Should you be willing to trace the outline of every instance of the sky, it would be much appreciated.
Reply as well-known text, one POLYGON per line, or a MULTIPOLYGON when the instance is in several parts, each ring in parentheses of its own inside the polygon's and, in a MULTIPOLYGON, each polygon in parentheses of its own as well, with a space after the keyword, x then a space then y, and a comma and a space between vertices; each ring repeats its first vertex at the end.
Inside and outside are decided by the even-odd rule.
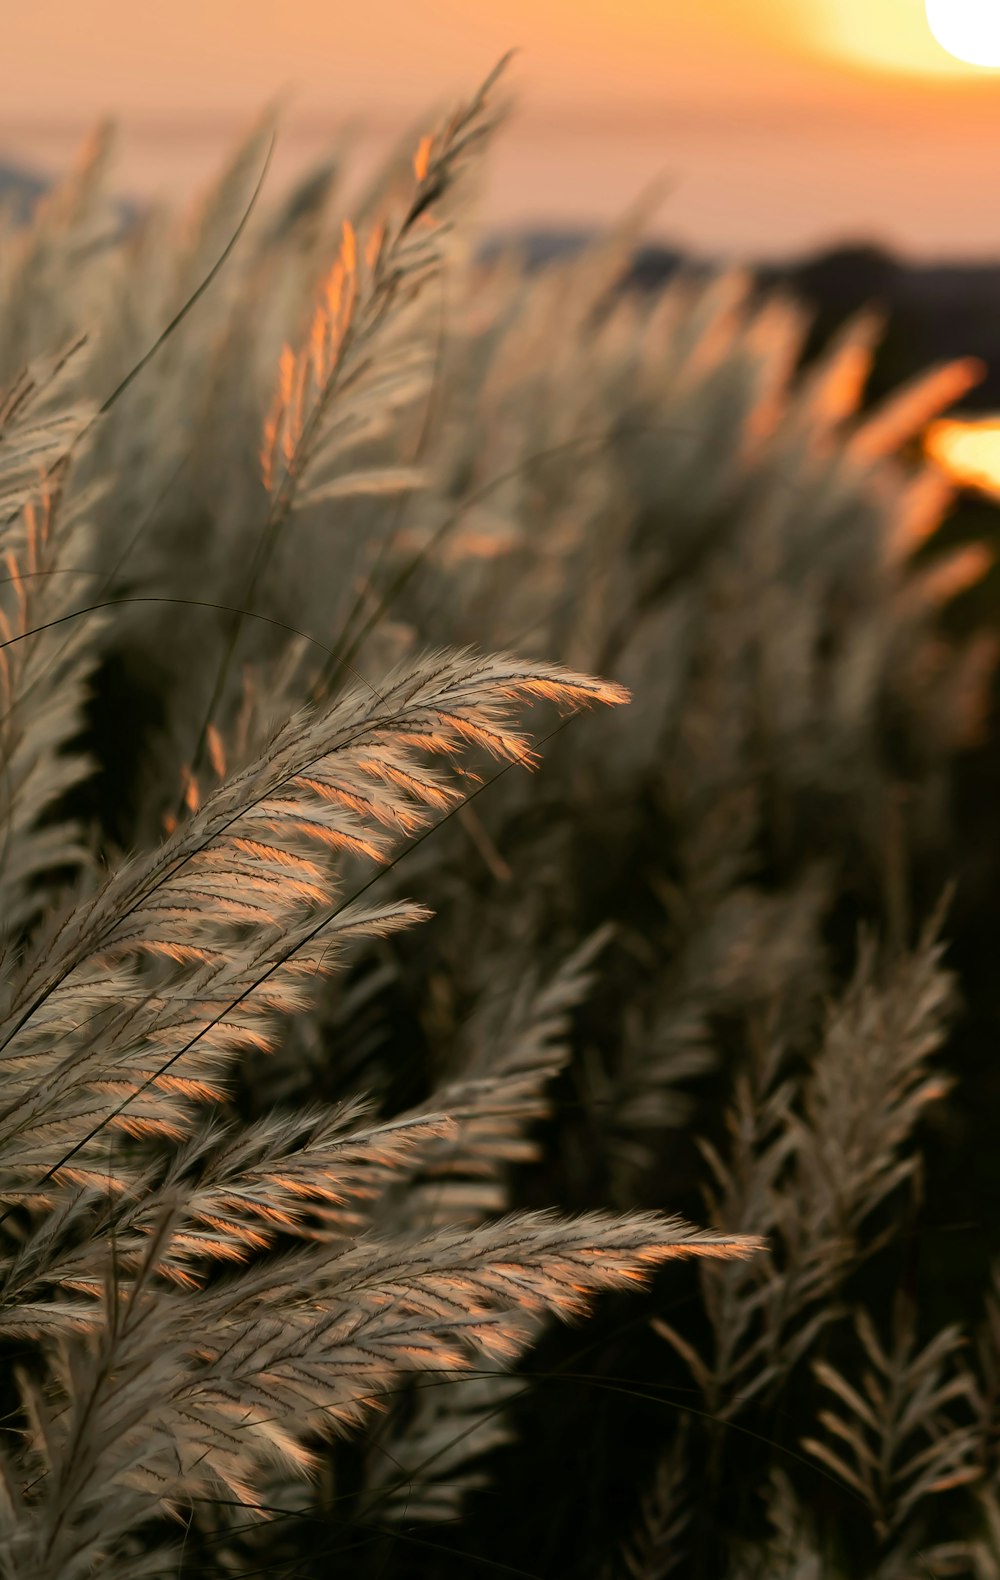
POLYGON ((66 167, 90 126, 110 114, 120 126, 115 185, 129 195, 184 201, 203 188, 264 105, 281 95, 282 133, 269 180, 273 192, 329 150, 346 122, 355 123, 355 169, 360 179, 403 129, 474 88, 506 48, 520 50, 508 76, 515 108, 489 155, 484 220, 490 227, 608 225, 656 178, 666 178, 667 195, 650 230, 668 241, 715 255, 762 260, 867 239, 919 258, 1000 257, 1000 208, 994 196, 1000 163, 1000 71, 962 65, 933 41, 922 0, 502 0, 168 0, 34 0, 5 14, 0 109, 0 158, 53 173, 66 167))

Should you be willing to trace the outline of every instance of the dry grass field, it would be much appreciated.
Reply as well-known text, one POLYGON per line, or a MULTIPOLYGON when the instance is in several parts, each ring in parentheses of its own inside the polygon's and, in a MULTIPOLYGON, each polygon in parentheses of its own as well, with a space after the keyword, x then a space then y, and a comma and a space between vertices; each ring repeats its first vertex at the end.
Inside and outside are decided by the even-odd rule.
POLYGON ((0 241, 0 1350, 0 1575, 9 1580, 518 1574, 600 1580, 893 1580, 1000 1576, 1000 1247, 995 1223, 996 841, 990 822, 997 632, 981 602, 961 613, 991 562, 984 545, 942 546, 951 488, 913 441, 982 376, 974 360, 947 363, 861 410, 881 327, 862 312, 803 368, 809 314, 736 270, 678 276, 654 298, 616 289, 648 214, 642 202, 602 243, 529 276, 513 249, 483 260, 476 214, 480 175, 507 111, 502 65, 454 114, 410 140, 346 213, 334 164, 276 203, 264 181, 276 126, 266 116, 194 208, 124 221, 107 194, 113 135, 102 128, 66 181, 0 241))

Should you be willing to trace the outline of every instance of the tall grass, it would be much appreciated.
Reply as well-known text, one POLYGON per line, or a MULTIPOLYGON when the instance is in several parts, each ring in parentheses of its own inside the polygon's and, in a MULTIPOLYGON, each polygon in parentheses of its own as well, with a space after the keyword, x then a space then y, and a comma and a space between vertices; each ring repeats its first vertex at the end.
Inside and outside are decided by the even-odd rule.
POLYGON ((101 132, 65 185, 0 247, 0 415, 3 995, 0 1038, 0 1322, 5 1359, 0 1571, 16 1578, 319 1572, 329 1562, 439 1574, 487 1561, 533 1573, 786 1577, 998 1573, 995 1299, 974 1352, 962 1344, 979 1311, 952 1306, 927 1332, 912 1254, 952 1114, 963 984, 947 953, 956 771, 989 730, 995 638, 946 639, 939 614, 987 570, 985 551, 933 552, 951 496, 911 441, 980 376, 972 359, 936 369, 877 409, 861 410, 880 325, 865 313, 803 370, 808 314, 739 271, 683 272, 652 302, 618 290, 645 207, 585 256, 528 278, 514 251, 484 265, 473 218, 482 155, 502 116, 499 68, 466 104, 403 150, 346 214, 334 162, 269 212, 259 190, 275 131, 266 115, 192 214, 120 224, 104 192, 111 133, 101 132), (547 1317, 579 1318, 608 1291, 582 1334, 556 1330, 547 1317))

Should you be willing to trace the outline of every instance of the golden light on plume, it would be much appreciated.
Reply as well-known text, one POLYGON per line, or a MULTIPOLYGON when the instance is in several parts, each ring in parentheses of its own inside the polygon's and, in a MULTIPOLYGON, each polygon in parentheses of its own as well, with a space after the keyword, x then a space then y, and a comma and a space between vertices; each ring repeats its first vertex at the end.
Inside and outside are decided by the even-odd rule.
POLYGON ((976 420, 940 419, 930 423, 924 434, 924 447, 926 456, 944 471, 957 486, 976 488, 1000 500, 1000 415, 976 420))

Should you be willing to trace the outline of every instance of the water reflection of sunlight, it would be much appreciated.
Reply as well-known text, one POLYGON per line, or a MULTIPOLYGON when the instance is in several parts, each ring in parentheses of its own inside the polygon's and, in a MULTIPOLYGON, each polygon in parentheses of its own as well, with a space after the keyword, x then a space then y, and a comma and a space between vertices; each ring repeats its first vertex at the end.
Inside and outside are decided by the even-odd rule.
POLYGON ((1000 414, 974 420, 940 419, 929 424, 924 435, 924 450, 929 459, 942 468, 957 486, 976 488, 1000 500, 1000 414))

